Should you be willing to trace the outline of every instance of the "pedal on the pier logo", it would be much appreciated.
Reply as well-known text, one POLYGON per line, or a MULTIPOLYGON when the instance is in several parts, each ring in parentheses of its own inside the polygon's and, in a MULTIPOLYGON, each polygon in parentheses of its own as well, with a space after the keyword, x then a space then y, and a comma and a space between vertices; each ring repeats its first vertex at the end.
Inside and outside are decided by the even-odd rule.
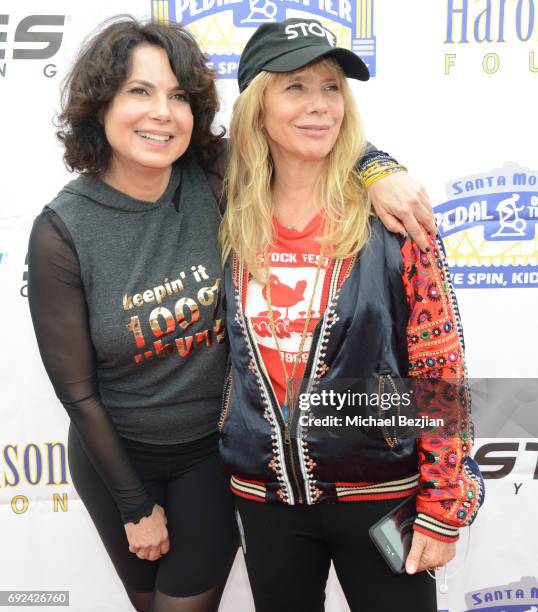
POLYGON ((434 208, 435 219, 445 244, 453 282, 456 287, 485 288, 503 287, 507 288, 538 287, 538 242, 536 238, 536 226, 538 222, 538 171, 525 168, 514 162, 508 162, 501 168, 451 181, 446 187, 448 200, 434 208))
POLYGON ((152 16, 154 20, 164 23, 175 22, 188 26, 196 37, 204 51, 210 56, 212 64, 220 78, 236 78, 240 56, 245 45, 257 27, 265 23, 279 22, 289 18, 299 18, 316 19, 336 36, 337 44, 350 49, 363 59, 369 68, 371 76, 376 75, 376 40, 373 30, 375 0, 152 0, 152 16))
POLYGON ((520 581, 482 588, 466 593, 465 598, 465 612, 485 611, 494 612, 538 612, 538 582, 535 576, 525 576, 520 579, 520 581))

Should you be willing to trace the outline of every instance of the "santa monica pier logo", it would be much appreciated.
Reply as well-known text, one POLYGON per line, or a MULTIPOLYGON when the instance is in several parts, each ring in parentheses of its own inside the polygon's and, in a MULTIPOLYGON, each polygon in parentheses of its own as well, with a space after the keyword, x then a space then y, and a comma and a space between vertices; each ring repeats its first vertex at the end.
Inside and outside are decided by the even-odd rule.
POLYGON ((455 180, 447 185, 448 201, 435 207, 434 215, 445 244, 453 282, 456 287, 490 288, 495 287, 538 287, 538 241, 536 237, 536 226, 538 222, 538 172, 521 167, 516 163, 511 162, 498 169, 455 180))
POLYGON ((493 612, 538 612, 538 580, 534 577, 527 576, 521 578, 520 582, 513 582, 508 584, 490 587, 469 592, 465 596, 466 612, 484 611, 493 612))
POLYGON ((374 0, 152 0, 152 19, 164 23, 176 21, 188 26, 200 43, 202 48, 211 58, 212 63, 218 75, 223 78, 235 78, 241 53, 247 41, 258 26, 265 23, 276 22, 293 17, 316 18, 336 36, 339 45, 350 49, 363 59, 368 66, 371 76, 376 75, 376 41, 373 32, 374 0))

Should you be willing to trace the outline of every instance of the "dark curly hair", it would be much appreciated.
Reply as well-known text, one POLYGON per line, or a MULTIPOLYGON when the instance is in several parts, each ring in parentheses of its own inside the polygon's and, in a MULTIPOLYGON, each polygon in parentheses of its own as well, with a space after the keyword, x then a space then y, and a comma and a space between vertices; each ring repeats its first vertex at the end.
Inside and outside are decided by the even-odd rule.
POLYGON ((100 30, 85 42, 72 68, 63 82, 61 111, 57 118, 57 137, 65 146, 64 161, 68 169, 82 174, 99 175, 108 168, 111 156, 111 148, 107 140, 101 120, 108 105, 127 79, 131 70, 133 48, 142 44, 150 44, 163 48, 167 54, 171 68, 182 88, 188 94, 194 121, 193 132, 189 146, 184 155, 193 156, 206 168, 214 161, 216 145, 225 133, 222 127, 219 134, 213 134, 211 127, 219 105, 215 82, 215 73, 207 64, 207 58, 201 51, 192 34, 179 24, 143 23, 128 15, 121 15, 103 23, 100 30))

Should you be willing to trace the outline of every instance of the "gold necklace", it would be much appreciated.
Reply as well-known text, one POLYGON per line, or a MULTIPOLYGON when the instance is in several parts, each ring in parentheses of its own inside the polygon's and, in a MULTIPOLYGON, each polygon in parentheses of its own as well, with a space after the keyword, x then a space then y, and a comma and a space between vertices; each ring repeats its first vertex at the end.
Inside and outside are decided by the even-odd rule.
POLYGON ((300 338, 298 353, 294 357, 291 376, 289 377, 276 331, 274 320, 271 298, 271 284, 269 278, 269 266, 266 262, 266 270, 268 278, 266 285, 266 301, 268 309, 268 317, 272 334, 284 373, 285 381, 285 397, 284 402, 281 407, 282 415, 287 424, 289 413, 293 412, 295 405, 295 391, 292 387, 294 378, 300 361, 304 351, 304 345, 312 315, 313 303, 320 275, 324 252, 320 251, 313 290, 310 299, 306 315, 305 322, 300 338))

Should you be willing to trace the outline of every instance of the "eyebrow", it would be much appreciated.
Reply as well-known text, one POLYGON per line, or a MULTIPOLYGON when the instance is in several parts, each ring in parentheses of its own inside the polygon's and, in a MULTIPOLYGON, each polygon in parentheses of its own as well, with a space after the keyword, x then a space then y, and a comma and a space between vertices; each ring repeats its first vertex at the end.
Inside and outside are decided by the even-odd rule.
POLYGON ((286 79, 293 80, 301 80, 304 78, 306 70, 305 72, 304 68, 303 70, 297 72, 293 72, 290 74, 283 74, 283 80, 288 80, 286 79))
MULTIPOLYGON (((306 70, 303 71, 286 75, 283 75, 282 80, 283 82, 304 81, 306 76, 306 70)), ((332 74, 323 79, 322 83, 333 82, 339 82, 338 75, 332 74)))
MULTIPOLYGON (((156 88, 154 84, 148 81, 146 81, 142 79, 132 79, 127 82, 126 85, 129 85, 137 83, 153 89, 156 88)), ((168 91, 184 91, 182 87, 178 84, 178 85, 173 87, 168 91)))
MULTIPOLYGON (((302 68, 301 68, 290 73, 282 73, 282 78, 289 78, 294 79, 292 78, 302 79, 310 72, 311 68, 307 66, 302 68)), ((330 75, 324 80, 329 80, 338 78, 337 72, 329 71, 330 75)))

